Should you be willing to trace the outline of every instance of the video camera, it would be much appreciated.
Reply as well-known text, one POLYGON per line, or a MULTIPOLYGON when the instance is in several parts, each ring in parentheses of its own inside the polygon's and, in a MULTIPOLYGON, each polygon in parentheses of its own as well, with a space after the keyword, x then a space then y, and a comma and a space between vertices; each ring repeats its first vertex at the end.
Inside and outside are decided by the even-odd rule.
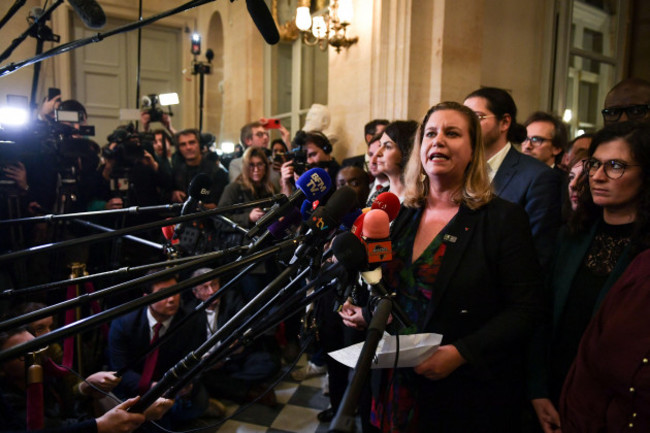
POLYGON ((296 133, 291 144, 293 149, 284 155, 287 161, 293 161, 294 172, 300 175, 304 173, 308 169, 307 158, 307 154, 305 149, 304 151, 304 147, 306 143, 306 133, 301 130, 296 133))
POLYGON ((141 133, 136 131, 133 123, 120 127, 113 131, 107 138, 108 142, 112 145, 104 148, 102 154, 105 158, 115 160, 114 167, 133 167, 137 162, 142 160, 145 150, 154 155, 153 145, 154 137, 152 133, 141 133))

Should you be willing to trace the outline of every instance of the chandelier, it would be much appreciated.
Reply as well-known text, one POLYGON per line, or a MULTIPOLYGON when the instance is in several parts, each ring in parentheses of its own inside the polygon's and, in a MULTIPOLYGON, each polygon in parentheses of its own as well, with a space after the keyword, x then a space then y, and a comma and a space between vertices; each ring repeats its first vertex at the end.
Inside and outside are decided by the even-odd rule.
POLYGON ((327 50, 328 46, 333 46, 338 54, 342 48, 347 48, 358 42, 358 37, 348 38, 346 34, 347 27, 351 23, 353 16, 352 0, 330 0, 329 11, 322 15, 317 15, 312 18, 310 8, 311 0, 300 0, 296 11, 295 26, 301 31, 303 43, 309 46, 313 46, 317 45, 323 51, 327 50))

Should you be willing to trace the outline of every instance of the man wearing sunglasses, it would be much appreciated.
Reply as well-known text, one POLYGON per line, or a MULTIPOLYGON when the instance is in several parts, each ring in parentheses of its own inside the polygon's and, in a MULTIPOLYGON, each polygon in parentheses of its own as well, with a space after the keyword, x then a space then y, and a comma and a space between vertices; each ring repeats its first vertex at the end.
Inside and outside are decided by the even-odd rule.
POLYGON ((650 122, 650 82, 639 78, 627 78, 617 84, 610 90, 605 99, 604 108, 601 113, 602 113, 605 125, 632 120, 650 122))

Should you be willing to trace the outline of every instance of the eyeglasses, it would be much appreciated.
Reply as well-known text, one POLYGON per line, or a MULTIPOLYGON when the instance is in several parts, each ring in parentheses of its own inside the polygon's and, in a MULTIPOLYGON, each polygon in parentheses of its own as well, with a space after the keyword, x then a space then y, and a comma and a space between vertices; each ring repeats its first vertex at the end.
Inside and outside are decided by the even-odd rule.
POLYGON ((531 137, 526 137, 523 142, 529 141, 534 147, 539 147, 546 141, 552 141, 552 139, 538 136, 535 136, 531 137))
POLYGON ((609 122, 617 122, 620 118, 624 111, 628 119, 633 120, 640 120, 644 118, 648 113, 650 109, 650 104, 640 104, 638 105, 634 105, 619 107, 606 108, 601 111, 604 121, 609 122))
POLYGON ((262 162, 258 163, 249 163, 249 169, 254 170, 256 169, 261 170, 267 166, 262 162))
POLYGON ((479 121, 482 121, 488 118, 493 117, 498 117, 495 115, 488 115, 480 113, 475 112, 476 116, 478 117, 479 121))
POLYGON ((269 135, 269 133, 265 131, 258 131, 260 132, 256 132, 254 135, 258 137, 264 137, 269 135))
POLYGON ((638 164, 628 164, 624 162, 616 160, 611 160, 603 162, 593 158, 584 161, 584 170, 587 171, 590 177, 594 176, 602 165, 605 175, 609 178, 615 180, 622 177, 627 167, 641 166, 638 164))

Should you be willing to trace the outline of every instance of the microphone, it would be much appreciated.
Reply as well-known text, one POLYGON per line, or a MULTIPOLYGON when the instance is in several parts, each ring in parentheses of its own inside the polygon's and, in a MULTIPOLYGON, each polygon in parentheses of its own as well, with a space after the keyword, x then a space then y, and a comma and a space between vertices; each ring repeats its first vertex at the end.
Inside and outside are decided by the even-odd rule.
POLYGON ((250 15, 253 21, 266 42, 271 45, 277 44, 280 38, 278 30, 271 14, 264 0, 246 0, 247 8, 250 15))
POLYGON ((100 5, 94 0, 68 0, 68 2, 72 8, 86 26, 93 29, 100 29, 106 24, 106 16, 100 5))
MULTIPOLYGON (((188 189, 188 196, 181 209, 181 216, 183 216, 196 211, 199 202, 209 197, 212 181, 209 175, 205 173, 198 173, 190 182, 188 189)), ((184 223, 179 223, 174 230, 174 234, 172 241, 180 237, 185 227, 184 223)))
POLYGON ((354 222, 350 230, 350 232, 356 236, 357 238, 361 240, 363 223, 364 220, 367 212, 361 213, 354 222))
POLYGON ((262 216, 246 235, 249 239, 258 235, 260 231, 267 229, 271 223, 290 212, 292 207, 297 207, 299 203, 306 199, 310 202, 320 199, 323 196, 331 189, 332 183, 330 178, 325 170, 318 168, 314 168, 302 174, 296 182, 296 191, 289 196, 287 201, 283 203, 276 203, 266 214, 262 216))
POLYGON ((339 226, 340 222, 355 204, 356 192, 351 188, 346 186, 336 190, 332 195, 325 206, 319 206, 305 223, 305 225, 308 229, 304 240, 298 247, 290 263, 294 263, 299 258, 312 252, 317 250, 322 247, 321 242, 325 239, 339 226))
POLYGON ((393 221, 399 213, 401 205, 398 197, 394 194, 390 192, 385 192, 378 195, 373 202, 370 209, 379 209, 385 211, 389 217, 389 221, 393 221))
POLYGON ((370 265, 392 260, 392 250, 390 238, 390 224, 388 214, 382 210, 374 209, 366 213, 363 220, 362 233, 362 238, 365 244, 368 258, 368 264, 370 265))

